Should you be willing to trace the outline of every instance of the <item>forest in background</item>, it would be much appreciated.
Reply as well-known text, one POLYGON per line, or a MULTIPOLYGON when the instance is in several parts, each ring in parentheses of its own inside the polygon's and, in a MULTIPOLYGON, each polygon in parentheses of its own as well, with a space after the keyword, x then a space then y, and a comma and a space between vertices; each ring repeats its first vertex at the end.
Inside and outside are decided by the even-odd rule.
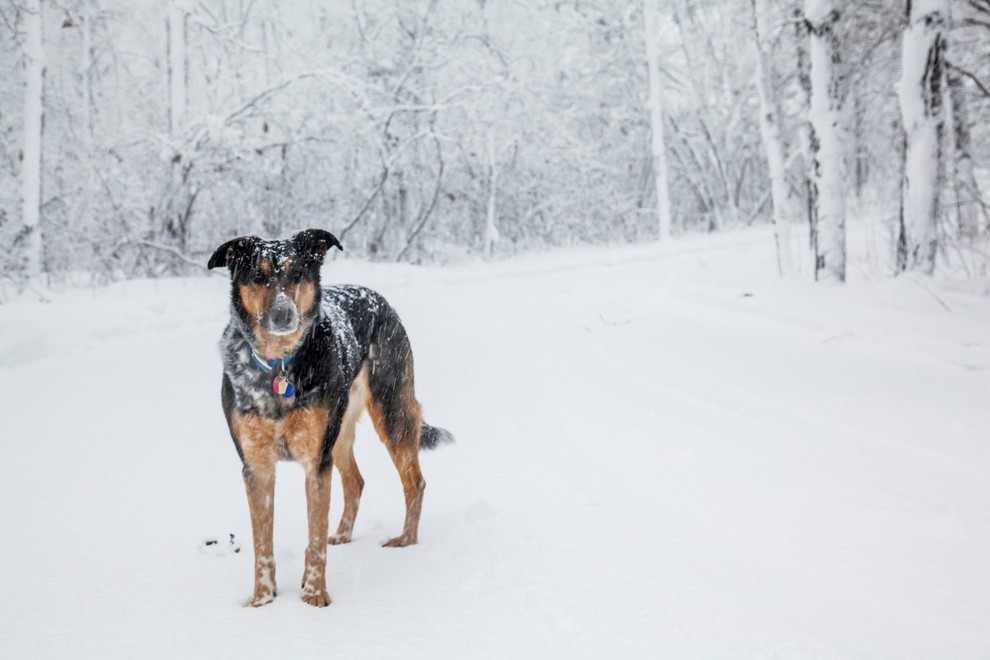
POLYGON ((663 240, 671 234, 774 223, 780 273, 840 281, 846 278, 846 219, 865 216, 881 238, 880 271, 892 275, 905 270, 972 278, 987 278, 990 219, 990 0, 644 0, 640 2, 509 0, 298 0, 0 0, 0 301, 35 281, 106 280, 200 273, 212 248, 229 237, 252 232, 274 238, 310 226, 327 228, 341 238, 349 254, 382 261, 441 263, 478 255, 490 258, 554 246, 663 240))

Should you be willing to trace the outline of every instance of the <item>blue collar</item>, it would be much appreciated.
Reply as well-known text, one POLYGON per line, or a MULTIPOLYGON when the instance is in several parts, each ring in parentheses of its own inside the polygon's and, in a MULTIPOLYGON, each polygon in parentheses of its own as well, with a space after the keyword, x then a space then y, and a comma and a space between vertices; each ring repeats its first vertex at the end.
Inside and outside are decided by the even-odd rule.
POLYGON ((276 369, 283 370, 294 357, 294 354, 278 359, 274 359, 266 361, 251 348, 251 355, 253 360, 259 368, 266 373, 271 373, 276 369))

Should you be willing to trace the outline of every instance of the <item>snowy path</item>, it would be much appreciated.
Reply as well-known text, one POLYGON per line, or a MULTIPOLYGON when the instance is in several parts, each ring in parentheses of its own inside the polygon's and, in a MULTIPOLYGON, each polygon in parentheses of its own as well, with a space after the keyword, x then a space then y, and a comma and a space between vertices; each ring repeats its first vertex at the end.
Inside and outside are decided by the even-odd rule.
MULTIPOLYGON (((17 303, 0 307, 0 400, 3 404, 0 559, 0 633, 5 657, 864 657, 988 657, 990 641, 990 300, 904 280, 837 288, 777 282, 765 231, 676 240, 672 245, 579 251, 439 270, 340 262, 325 269, 325 279, 375 286, 393 302, 409 329, 416 353, 418 388, 429 421, 453 430, 459 442, 422 457, 428 486, 419 546, 397 551, 377 547, 402 526, 400 481, 366 421, 359 426, 357 457, 367 484, 352 544, 329 549, 330 609, 317 611, 298 600, 306 535, 302 473, 295 465, 280 465, 275 534, 280 597, 266 609, 243 609, 251 581, 249 525, 239 468, 219 407, 219 359, 215 344, 226 318, 226 281, 220 278, 134 283, 62 294, 50 305, 17 303), (243 552, 210 552, 201 542, 235 533, 243 552)), ((342 503, 335 489, 332 525, 342 503)))

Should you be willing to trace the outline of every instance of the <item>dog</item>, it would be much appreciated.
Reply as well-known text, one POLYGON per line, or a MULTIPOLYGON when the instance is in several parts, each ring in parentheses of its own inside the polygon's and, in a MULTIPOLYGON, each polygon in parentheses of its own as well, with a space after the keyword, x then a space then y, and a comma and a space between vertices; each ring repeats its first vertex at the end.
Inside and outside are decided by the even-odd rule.
POLYGON ((273 550, 273 500, 277 460, 297 461, 305 471, 309 532, 301 599, 320 608, 331 603, 326 586, 326 545, 350 542, 364 482, 353 457, 354 426, 366 408, 401 477, 407 510, 402 534, 384 543, 387 548, 416 544, 425 484, 418 461, 419 450, 454 440, 448 431, 424 424, 414 389, 413 357, 408 336, 395 311, 381 295, 365 287, 346 285, 320 289, 320 268, 329 249, 344 249, 334 235, 321 229, 307 229, 286 240, 267 241, 255 236, 238 237, 219 246, 208 261, 209 269, 225 266, 231 273, 230 319, 220 342, 223 367, 221 402, 233 442, 242 463, 254 541, 254 592, 247 605, 264 606, 277 596, 273 550), (328 535, 332 467, 336 467, 342 479, 344 509, 336 534, 328 535))

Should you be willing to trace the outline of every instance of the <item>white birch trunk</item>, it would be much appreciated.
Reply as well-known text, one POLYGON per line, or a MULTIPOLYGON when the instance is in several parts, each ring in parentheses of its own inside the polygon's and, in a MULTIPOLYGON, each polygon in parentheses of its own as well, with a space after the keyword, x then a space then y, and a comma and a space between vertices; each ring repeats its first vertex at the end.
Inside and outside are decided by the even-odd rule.
POLYGON ((644 38, 649 75, 649 93, 650 121, 652 137, 651 143, 654 177, 657 196, 657 210, 658 236, 662 241, 670 237, 672 223, 668 179, 668 171, 663 131, 663 111, 662 88, 659 55, 659 16, 656 4, 657 0, 643 0, 644 14, 644 38))
POLYGON ((839 124, 841 106, 840 87, 841 81, 837 65, 839 61, 839 48, 836 26, 839 14, 832 0, 805 0, 805 13, 810 39, 811 89, 810 120, 812 131, 812 184, 816 191, 817 211, 815 225, 812 229, 812 242, 814 247, 816 279, 845 281, 846 272, 845 201, 844 149, 839 124))
POLYGON ((800 90, 801 115, 806 119, 798 122, 797 135, 797 146, 801 150, 802 164, 802 171, 799 179, 801 188, 802 216, 806 222, 802 224, 801 245, 807 245, 810 249, 798 251, 796 263, 801 273, 814 272, 814 244, 812 240, 813 231, 817 224, 817 190, 812 181, 813 164, 812 153, 812 129, 810 121, 811 82, 810 67, 810 57, 808 53, 808 26, 802 17, 795 21, 796 41, 796 63, 798 83, 800 90), (811 260, 806 259, 810 254, 811 260))
POLYGON ((903 212, 898 263, 899 270, 911 269, 930 274, 934 271, 937 243, 936 225, 939 211, 939 192, 943 161, 941 143, 944 126, 943 99, 945 36, 947 0, 913 0, 909 4, 909 21, 903 37, 902 77, 900 83, 900 106, 906 139, 902 205, 903 212))
POLYGON ((790 248, 789 220, 792 208, 791 199, 786 179, 785 148, 779 125, 779 113, 772 87, 772 70, 763 31, 768 23, 769 8, 765 0, 751 0, 757 66, 756 79, 760 103, 760 131, 767 159, 770 181, 779 271, 782 277, 791 273, 793 266, 790 248))
POLYGON ((45 69, 42 20, 43 0, 24 0, 24 49, 25 85, 23 156, 21 172, 22 184, 22 220, 25 238, 24 246, 26 275, 30 278, 36 278, 41 272, 42 252, 40 225, 42 146, 44 119, 44 87, 45 69))
POLYGON ((499 233, 497 227, 497 180, 498 176, 497 157, 494 128, 490 128, 487 137, 487 150, 489 170, 489 192, 487 206, 486 224, 483 247, 485 256, 489 258, 492 256, 495 243, 499 240, 499 233))
POLYGON ((171 2, 168 7, 167 22, 168 46, 169 117, 169 127, 172 134, 180 132, 184 121, 187 103, 186 40, 185 28, 186 20, 185 10, 179 2, 171 2))
POLYGON ((89 0, 83 0, 82 7, 82 50, 80 64, 80 76, 82 97, 81 108, 82 124, 82 137, 87 146, 91 146, 93 136, 93 116, 92 83, 93 49, 92 41, 95 12, 89 0))

